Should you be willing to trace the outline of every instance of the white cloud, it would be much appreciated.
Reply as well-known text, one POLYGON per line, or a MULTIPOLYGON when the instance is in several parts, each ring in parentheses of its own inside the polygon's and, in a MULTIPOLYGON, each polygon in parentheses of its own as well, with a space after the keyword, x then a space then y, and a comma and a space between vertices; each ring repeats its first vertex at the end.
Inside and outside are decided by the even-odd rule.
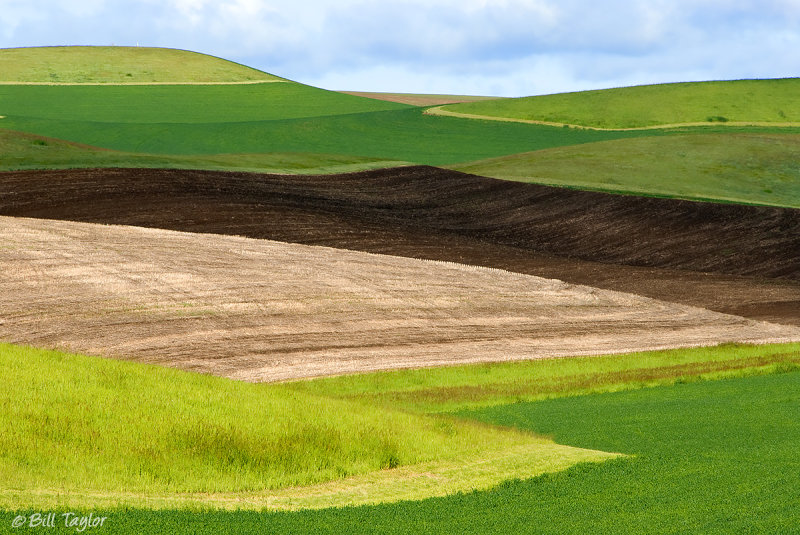
POLYGON ((331 88, 349 89, 518 95, 616 85, 696 79, 785 76, 800 75, 797 47, 800 36, 800 0, 544 0, 321 0, 299 1, 259 0, 0 0, 0 46, 75 44, 136 44, 192 49, 235 60, 300 81, 331 88))

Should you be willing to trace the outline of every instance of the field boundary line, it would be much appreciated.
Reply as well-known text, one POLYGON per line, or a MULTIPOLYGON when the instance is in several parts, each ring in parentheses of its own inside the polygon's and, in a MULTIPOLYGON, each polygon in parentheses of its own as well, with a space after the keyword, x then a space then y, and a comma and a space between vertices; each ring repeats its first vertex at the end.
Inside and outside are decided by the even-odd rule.
POLYGON ((499 450, 486 452, 465 458, 429 462, 382 470, 313 485, 255 492, 251 491, 207 493, 157 493, 95 490, 89 489, 0 489, 0 508, 12 509, 23 504, 39 503, 41 507, 111 507, 125 505, 161 509, 193 507, 197 506, 232 510, 296 510, 379 504, 446 496, 462 492, 491 489, 508 480, 533 478, 548 473, 560 472, 580 463, 599 462, 627 456, 622 454, 562 445, 531 436, 527 442, 499 450))
POLYGON ((427 108, 423 113, 432 116, 439 116, 507 122, 512 122, 548 126, 600 131, 640 131, 687 127, 709 126, 746 127, 800 127, 800 122, 787 122, 781 123, 775 122, 739 121, 717 122, 696 122, 664 124, 640 127, 620 128, 606 128, 584 125, 515 118, 502 117, 463 113, 442 109, 444 105, 427 108))

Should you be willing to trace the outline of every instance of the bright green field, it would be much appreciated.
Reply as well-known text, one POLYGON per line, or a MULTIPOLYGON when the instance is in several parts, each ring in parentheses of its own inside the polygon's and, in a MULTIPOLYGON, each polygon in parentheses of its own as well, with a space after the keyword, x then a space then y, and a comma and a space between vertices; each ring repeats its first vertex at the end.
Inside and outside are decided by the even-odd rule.
POLYGON ((529 120, 578 125, 600 128, 636 128, 691 123, 717 123, 721 122, 770 123, 775 124, 800 122, 800 78, 784 79, 696 82, 640 86, 448 105, 442 108, 447 111, 500 118, 529 120))
POLYGON ((259 508, 269 505, 283 508, 295 506, 317 507, 339 503, 429 496, 460 489, 491 486, 509 477, 525 477, 565 468, 577 462, 606 459, 610 455, 561 446, 529 434, 495 429, 453 419, 416 414, 303 392, 281 385, 256 385, 159 367, 0 344, 0 507, 13 508, 31 504, 93 507, 119 504, 160 508, 168 505, 259 508), (435 487, 416 473, 421 471, 438 480, 435 487), (490 461, 494 469, 483 468, 490 461))
POLYGON ((279 78, 252 68, 211 56, 187 51, 160 48, 134 47, 94 47, 77 46, 73 47, 44 47, 0 49, 0 82, 53 83, 130 83, 197 82, 214 83, 280 80, 279 78))
POLYGON ((523 153, 499 158, 451 166, 458 171, 510 180, 604 191, 696 199, 772 205, 800 208, 800 137, 796 134, 740 134, 690 134, 609 141, 523 153))
MULTIPOLYGON (((625 356, 617 364, 614 357, 575 360, 565 370, 551 362, 486 365, 435 370, 429 378, 419 371, 362 376, 324 380, 312 388, 337 396, 350 395, 352 406, 384 406, 392 397, 368 395, 383 390, 405 392, 443 388, 439 396, 419 396, 404 405, 411 410, 435 410, 442 401, 451 411, 460 406, 457 417, 547 434, 562 443, 607 451, 620 451, 631 456, 596 464, 582 464, 562 472, 506 483, 494 489, 423 500, 381 505, 293 512, 201 511, 126 509, 91 510, 109 517, 106 528, 97 532, 142 534, 172 532, 215 533, 529 533, 796 533, 800 515, 796 490, 800 484, 796 448, 800 435, 800 370, 800 344, 759 347, 737 346, 625 356), (463 388, 454 402, 448 401, 454 385, 463 388), (479 389, 468 395, 466 385, 479 389), (367 395, 356 402, 358 390, 367 395), (716 371, 703 371, 705 365, 716 371)), ((0 514, 2 528, 9 526, 17 512, 0 514)), ((26 515, 43 509, 36 507, 22 510, 26 515)), ((282 387, 299 394, 293 383, 282 387)))
POLYGON ((560 397, 640 388, 701 379, 710 380, 742 374, 771 373, 778 369, 800 365, 800 343, 766 345, 741 345, 737 344, 614 355, 455 366, 416 370, 402 370, 286 383, 292 389, 313 394, 425 413, 444 413, 560 397))

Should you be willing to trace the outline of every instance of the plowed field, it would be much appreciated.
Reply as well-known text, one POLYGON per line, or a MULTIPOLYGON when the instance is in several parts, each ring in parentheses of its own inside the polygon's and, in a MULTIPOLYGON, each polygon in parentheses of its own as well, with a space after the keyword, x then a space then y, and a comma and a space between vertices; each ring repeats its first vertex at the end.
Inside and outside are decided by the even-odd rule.
POLYGON ((12 172, 0 174, 0 214, 91 222, 124 224, 196 232, 236 235, 486 266, 632 293, 756 319, 800 325, 800 210, 705 203, 602 194, 501 181, 427 167, 411 167, 334 176, 289 176, 178 170, 120 169, 12 172))
POLYGON ((800 340, 800 328, 766 323, 636 296, 493 269, 238 237, 35 219, 0 217, 0 312, 0 339, 160 364, 248 381, 266 381, 394 368, 632 351, 736 341, 751 342, 800 340))

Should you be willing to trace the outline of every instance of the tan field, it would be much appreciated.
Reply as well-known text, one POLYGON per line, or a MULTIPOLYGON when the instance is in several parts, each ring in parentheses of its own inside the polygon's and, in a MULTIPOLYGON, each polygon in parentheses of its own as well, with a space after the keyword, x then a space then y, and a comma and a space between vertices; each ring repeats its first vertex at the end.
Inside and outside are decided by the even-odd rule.
POLYGON ((752 342, 800 340, 800 328, 755 321, 678 304, 495 269, 229 236, 0 216, 0 312, 0 339, 153 363, 256 382, 396 368, 566 356, 712 344, 731 341, 752 342))

